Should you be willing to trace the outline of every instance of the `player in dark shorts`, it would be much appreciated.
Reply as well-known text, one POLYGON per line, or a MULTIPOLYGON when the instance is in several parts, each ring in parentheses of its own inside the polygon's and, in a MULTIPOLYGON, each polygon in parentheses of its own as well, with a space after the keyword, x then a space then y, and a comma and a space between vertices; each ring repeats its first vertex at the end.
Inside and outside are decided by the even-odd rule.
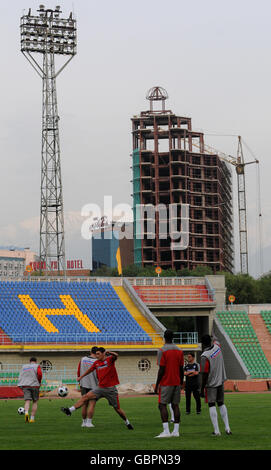
POLYGON ((200 368, 199 364, 195 360, 195 352, 191 352, 187 354, 188 361, 184 368, 184 375, 186 378, 185 386, 186 406, 186 414, 190 414, 191 410, 191 395, 192 393, 196 403, 196 413, 199 414, 201 413, 200 385, 199 380, 199 376, 200 368))
MULTIPOLYGON (((98 348, 94 346, 91 350, 89 355, 82 357, 78 365, 77 373, 77 377, 79 377, 87 370, 92 366, 97 359, 96 356, 96 352, 98 348)), ((93 415, 96 402, 95 400, 90 400, 89 402, 85 402, 82 408, 82 427, 94 427, 92 420, 93 415)), ((96 371, 84 377, 80 382, 80 391, 82 396, 86 394, 90 391, 96 388, 98 384, 98 381, 96 371)))
POLYGON ((220 345, 216 339, 212 340, 211 335, 204 335, 201 340, 203 348, 203 352, 201 356, 201 371, 202 377, 201 396, 205 397, 207 404, 208 402, 210 418, 213 425, 213 436, 220 436, 221 434, 219 429, 217 412, 216 407, 216 402, 225 426, 226 435, 232 434, 230 429, 228 417, 227 409, 224 403, 224 381, 226 380, 226 376, 223 357, 220 345))
POLYGON ((181 395, 181 386, 183 383, 183 373, 184 357, 183 353, 173 342, 173 332, 167 329, 164 334, 165 344, 158 352, 157 360, 159 367, 155 389, 155 393, 159 393, 159 400, 158 400, 161 419, 163 426, 163 431, 156 438, 179 437, 180 410, 179 406, 181 395), (174 415, 174 429, 171 434, 169 430, 167 405, 171 404, 174 415))
POLYGON ((85 402, 91 400, 95 400, 97 401, 101 398, 106 398, 108 402, 125 422, 127 428, 132 430, 133 427, 127 418, 124 411, 120 408, 118 392, 116 387, 119 383, 118 375, 115 366, 115 362, 118 358, 118 354, 114 352, 106 351, 102 346, 96 350, 96 362, 76 380, 81 381, 85 376, 95 371, 96 371, 98 380, 98 386, 93 390, 83 395, 79 401, 75 403, 75 405, 69 408, 61 408, 61 411, 70 416, 73 412, 82 407, 85 402))
POLYGON ((42 370, 35 357, 31 357, 28 364, 24 364, 21 369, 18 381, 18 386, 22 389, 24 393, 25 407, 25 423, 34 423, 37 410, 38 406, 39 394, 42 378, 42 370), (31 415, 29 418, 29 412, 31 401, 33 402, 32 405, 31 415))

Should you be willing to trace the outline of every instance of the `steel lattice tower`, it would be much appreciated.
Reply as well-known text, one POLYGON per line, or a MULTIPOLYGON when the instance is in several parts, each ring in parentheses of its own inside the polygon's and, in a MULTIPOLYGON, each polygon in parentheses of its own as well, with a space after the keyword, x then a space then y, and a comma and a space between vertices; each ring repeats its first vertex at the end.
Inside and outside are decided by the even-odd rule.
POLYGON ((71 12, 68 19, 60 17, 61 12, 60 7, 56 6, 55 10, 47 9, 41 4, 37 16, 32 15, 30 8, 27 15, 21 16, 21 51, 42 79, 42 114, 41 189, 40 224, 40 263, 48 271, 56 270, 65 273, 66 267, 65 252, 63 195, 61 175, 59 129, 58 123, 59 119, 57 103, 56 78, 76 54, 76 22, 71 12), (55 57, 60 55, 68 57, 56 73, 55 57), (40 63, 33 57, 37 54, 42 55, 42 62, 40 63))

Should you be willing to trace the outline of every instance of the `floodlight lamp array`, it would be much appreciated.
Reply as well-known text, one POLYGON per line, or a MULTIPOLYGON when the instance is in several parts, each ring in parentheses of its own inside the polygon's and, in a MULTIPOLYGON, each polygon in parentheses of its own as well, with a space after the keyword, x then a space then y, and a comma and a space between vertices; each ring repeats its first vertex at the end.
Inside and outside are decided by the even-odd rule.
POLYGON ((76 33, 76 22, 71 13, 69 18, 60 18, 60 7, 58 6, 53 10, 49 9, 45 9, 44 5, 40 5, 39 14, 38 16, 33 16, 30 9, 28 14, 21 17, 21 52, 43 53, 41 54, 49 53, 65 55, 75 55, 76 53, 77 40, 76 33))

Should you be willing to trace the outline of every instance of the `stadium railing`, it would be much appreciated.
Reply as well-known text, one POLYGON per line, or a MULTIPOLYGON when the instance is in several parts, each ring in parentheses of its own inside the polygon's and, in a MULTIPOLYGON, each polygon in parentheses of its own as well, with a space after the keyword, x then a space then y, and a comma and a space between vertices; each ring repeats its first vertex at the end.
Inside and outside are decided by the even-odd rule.
MULTIPOLYGON (((42 392, 47 392, 56 391, 57 387, 63 384, 68 386, 68 388, 79 390, 79 386, 77 380, 77 367, 71 368, 64 365, 58 365, 56 369, 53 366, 51 370, 43 370, 43 377, 40 390, 42 392)), ((148 368, 139 369, 131 368, 129 361, 127 365, 123 364, 118 369, 118 375, 120 384, 154 384, 157 376, 158 366, 154 365, 148 368)), ((17 387, 18 379, 22 364, 5 364, 5 369, 0 372, 0 373, 9 375, 11 377, 0 377, 0 387, 17 387)))
MULTIPOLYGON (((40 391, 50 391, 54 389, 58 386, 62 384, 71 385, 77 384, 76 373, 76 369, 70 369, 64 366, 61 368, 49 370, 43 370, 43 376, 41 384, 40 391)), ((17 386, 19 375, 22 365, 23 364, 5 364, 4 369, 0 370, 0 386, 11 387, 17 386)))
MULTIPOLYGON (((99 344, 107 345, 108 344, 125 344, 130 345, 134 344, 147 345, 154 345, 161 342, 161 336, 158 334, 147 334, 151 338, 151 342, 145 339, 145 337, 139 334, 99 334, 92 333, 91 335, 79 333, 78 334, 74 333, 70 334, 61 333, 61 344, 82 344, 86 343, 94 345, 99 344)), ((44 336, 36 334, 17 334, 13 336, 13 344, 39 344, 44 343, 60 345, 60 340, 53 337, 44 336)), ((198 332, 174 332, 174 342, 177 344, 198 344, 198 332)), ((0 334, 0 345, 7 345, 11 346, 9 337, 0 334)))
POLYGON ((127 278, 127 279, 142 299, 147 303, 153 303, 157 304, 162 303, 172 304, 181 303, 215 303, 215 292, 207 278, 199 277, 180 278, 176 277, 171 278, 163 277, 156 277, 154 278, 127 278))
MULTIPOLYGON (((1 282, 14 283, 14 284, 24 282, 34 283, 36 282, 41 283, 45 282, 49 283, 54 282, 65 282, 73 284, 76 283, 97 283, 95 282, 104 283, 109 283, 113 286, 123 286, 123 280, 126 279, 133 287, 138 286, 159 287, 157 286, 170 287, 190 287, 194 286, 195 288, 200 286, 205 287, 209 302, 215 302, 215 289, 213 289, 208 279, 204 277, 129 277, 124 278, 120 277, 66 277, 54 276, 33 277, 29 276, 22 279, 1 279, 1 282)), ((205 293, 204 295, 199 292, 200 298, 195 298, 196 302, 206 302, 205 293)), ((184 294, 184 302, 192 300, 192 296, 184 294)), ((169 303, 172 301, 168 298, 169 303)))

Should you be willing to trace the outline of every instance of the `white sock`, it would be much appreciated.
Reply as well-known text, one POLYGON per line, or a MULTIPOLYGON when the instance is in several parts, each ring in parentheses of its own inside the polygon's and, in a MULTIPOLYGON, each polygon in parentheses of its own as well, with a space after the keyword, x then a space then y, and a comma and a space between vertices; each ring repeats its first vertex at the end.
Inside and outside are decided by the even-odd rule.
POLYGON ((88 418, 87 417, 86 421, 88 424, 92 424, 92 419, 88 418))
POLYGON ((173 432, 175 432, 179 433, 179 423, 174 423, 174 428, 173 432))
POLYGON ((174 419, 174 414, 171 404, 169 404, 169 407, 171 415, 171 420, 174 421, 175 417, 174 419))
POLYGON ((216 434, 220 432, 219 430, 218 423, 217 415, 217 411, 215 406, 211 406, 213 407, 209 407, 209 412, 212 424, 213 424, 214 431, 216 434))
POLYGON ((69 408, 70 412, 72 412, 76 410, 77 409, 73 406, 69 408))
POLYGON ((126 425, 130 424, 129 420, 127 418, 125 422, 126 425))
POLYGON ((226 408, 225 404, 224 404, 219 407, 219 408, 221 416, 225 425, 225 429, 226 431, 230 431, 229 423, 228 418, 227 408, 226 408))
POLYGON ((31 416, 31 420, 35 420, 35 417, 33 416, 31 416))
POLYGON ((163 423, 163 428, 164 432, 168 433, 169 435, 169 427, 168 422, 164 422, 166 423, 163 423))

